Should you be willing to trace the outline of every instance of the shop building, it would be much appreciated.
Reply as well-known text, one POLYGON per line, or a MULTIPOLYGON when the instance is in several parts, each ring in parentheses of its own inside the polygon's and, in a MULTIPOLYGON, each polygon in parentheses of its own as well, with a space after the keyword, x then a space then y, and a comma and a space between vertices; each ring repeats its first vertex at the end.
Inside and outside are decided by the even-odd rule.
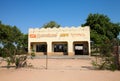
POLYGON ((90 30, 89 26, 84 26, 86 27, 66 27, 62 28, 64 27, 56 28, 31 28, 29 29, 28 42, 28 52, 31 53, 34 49, 35 54, 40 55, 66 55, 70 56, 79 55, 90 55, 90 30))

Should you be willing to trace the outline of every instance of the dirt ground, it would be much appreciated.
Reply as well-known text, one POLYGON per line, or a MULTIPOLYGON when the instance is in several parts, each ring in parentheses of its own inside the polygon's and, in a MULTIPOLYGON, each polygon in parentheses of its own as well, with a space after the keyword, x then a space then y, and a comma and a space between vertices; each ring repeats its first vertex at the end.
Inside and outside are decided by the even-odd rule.
POLYGON ((6 65, 7 65, 5 61, 1 62, 0 67, 0 81, 120 81, 120 71, 115 71, 99 70, 94 70, 94 69, 91 64, 91 59, 48 59, 48 63, 47 68, 46 70, 46 59, 31 59, 27 60, 28 65, 33 67, 19 68, 21 69, 15 69, 15 67, 12 67, 8 69, 7 70, 6 65))

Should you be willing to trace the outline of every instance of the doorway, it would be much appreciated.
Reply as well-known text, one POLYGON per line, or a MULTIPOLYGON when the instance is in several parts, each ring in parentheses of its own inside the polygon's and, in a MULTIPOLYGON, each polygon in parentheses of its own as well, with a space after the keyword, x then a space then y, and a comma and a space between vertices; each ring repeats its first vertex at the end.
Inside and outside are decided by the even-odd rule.
POLYGON ((83 55, 83 44, 74 44, 74 49, 75 55, 83 55))
POLYGON ((75 41, 77 42, 73 42, 73 46, 74 54, 77 55, 89 55, 89 49, 88 42, 86 41, 75 41))
POLYGON ((62 52, 62 55, 68 55, 68 49, 67 42, 53 42, 52 45, 53 47, 52 48, 54 53, 57 54, 57 53, 61 54, 62 52))
POLYGON ((47 43, 37 43, 36 46, 36 52, 43 53, 45 55, 47 55, 47 43))

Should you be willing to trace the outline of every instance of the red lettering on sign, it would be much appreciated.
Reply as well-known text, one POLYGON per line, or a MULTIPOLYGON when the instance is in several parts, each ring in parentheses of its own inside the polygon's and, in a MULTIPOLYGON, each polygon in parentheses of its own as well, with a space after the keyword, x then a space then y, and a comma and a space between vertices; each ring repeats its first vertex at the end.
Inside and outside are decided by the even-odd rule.
POLYGON ((30 34, 30 38, 36 38, 36 34, 30 34))

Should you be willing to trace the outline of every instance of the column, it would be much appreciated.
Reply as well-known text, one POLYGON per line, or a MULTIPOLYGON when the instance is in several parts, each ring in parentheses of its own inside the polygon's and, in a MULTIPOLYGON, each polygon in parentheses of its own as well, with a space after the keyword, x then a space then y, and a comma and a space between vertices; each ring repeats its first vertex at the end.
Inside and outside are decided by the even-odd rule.
POLYGON ((89 56, 91 56, 91 48, 90 41, 88 41, 88 45, 89 51, 89 56))
POLYGON ((35 53, 36 51, 36 44, 33 44, 33 49, 35 53))
POLYGON ((70 56, 74 56, 73 46, 73 42, 71 41, 69 41, 68 44, 68 55, 70 56))
POLYGON ((28 40, 28 52, 30 55, 31 51, 31 44, 28 40))
POLYGON ((51 42, 47 42, 47 55, 52 55, 52 43, 51 42))

